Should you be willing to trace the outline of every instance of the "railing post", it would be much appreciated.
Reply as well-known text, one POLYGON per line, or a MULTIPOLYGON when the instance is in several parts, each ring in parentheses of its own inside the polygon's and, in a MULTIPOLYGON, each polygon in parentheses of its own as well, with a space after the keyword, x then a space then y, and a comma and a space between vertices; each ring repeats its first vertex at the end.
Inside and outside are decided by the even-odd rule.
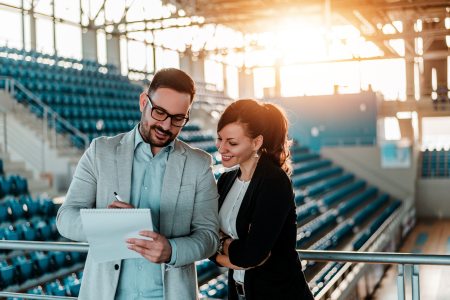
POLYGON ((46 171, 45 156, 45 149, 47 136, 48 122, 48 112, 47 107, 43 107, 43 116, 42 123, 43 121, 42 132, 42 152, 41 173, 45 172, 46 171))
POLYGON ((53 128, 52 136, 53 134, 53 144, 56 149, 57 146, 57 133, 56 124, 57 126, 56 121, 56 116, 53 112, 52 116, 53 128))
POLYGON ((412 265, 411 268, 411 273, 412 291, 412 299, 415 300, 420 300, 420 295, 419 276, 419 265, 412 265))
POLYGON ((404 273, 404 266, 403 264, 399 264, 398 266, 397 285, 397 292, 398 300, 405 300, 405 292, 404 273))
POLYGON ((7 116, 6 112, 3 112, 3 130, 4 146, 4 152, 6 156, 7 150, 7 116))

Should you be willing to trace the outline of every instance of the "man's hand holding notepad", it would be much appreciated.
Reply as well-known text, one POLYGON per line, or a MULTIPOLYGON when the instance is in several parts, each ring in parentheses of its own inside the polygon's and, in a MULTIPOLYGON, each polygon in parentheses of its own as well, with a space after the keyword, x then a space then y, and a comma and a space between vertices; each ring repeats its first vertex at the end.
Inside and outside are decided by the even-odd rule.
POLYGON ((97 263, 130 258, 143 258, 140 254, 127 248, 126 240, 129 238, 150 239, 139 234, 140 231, 145 230, 153 231, 150 209, 81 209, 80 212, 84 231, 87 237, 89 245, 89 253, 97 263))

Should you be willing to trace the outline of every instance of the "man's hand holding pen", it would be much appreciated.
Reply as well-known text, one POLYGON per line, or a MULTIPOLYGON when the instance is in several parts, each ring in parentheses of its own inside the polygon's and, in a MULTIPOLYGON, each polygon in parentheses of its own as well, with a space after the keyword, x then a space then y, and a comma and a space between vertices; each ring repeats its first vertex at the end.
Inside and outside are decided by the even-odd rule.
POLYGON ((114 191, 114 195, 116 200, 114 201, 109 205, 108 204, 108 208, 112 208, 127 209, 134 208, 134 206, 128 203, 123 201, 119 195, 115 192, 114 191))

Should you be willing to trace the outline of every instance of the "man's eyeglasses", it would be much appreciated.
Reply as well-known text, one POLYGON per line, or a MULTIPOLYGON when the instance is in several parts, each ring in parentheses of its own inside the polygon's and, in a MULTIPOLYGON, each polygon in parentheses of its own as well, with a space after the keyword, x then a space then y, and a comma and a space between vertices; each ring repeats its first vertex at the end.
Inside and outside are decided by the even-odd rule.
POLYGON ((188 116, 178 114, 176 115, 169 114, 167 111, 160 107, 154 105, 149 95, 147 93, 148 100, 151 110, 151 117, 156 120, 159 121, 165 121, 169 116, 171 121, 171 125, 177 127, 182 127, 186 125, 186 124, 189 120, 189 113, 188 111, 188 116))

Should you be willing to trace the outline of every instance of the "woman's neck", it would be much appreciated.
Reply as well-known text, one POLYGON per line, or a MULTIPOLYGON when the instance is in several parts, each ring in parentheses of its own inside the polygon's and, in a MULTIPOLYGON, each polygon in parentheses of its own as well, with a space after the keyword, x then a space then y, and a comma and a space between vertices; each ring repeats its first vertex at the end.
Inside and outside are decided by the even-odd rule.
POLYGON ((256 168, 257 164, 259 160, 259 157, 255 158, 256 157, 253 157, 251 158, 245 162, 240 164, 240 169, 241 173, 239 177, 240 180, 245 181, 250 181, 253 175, 256 168))

